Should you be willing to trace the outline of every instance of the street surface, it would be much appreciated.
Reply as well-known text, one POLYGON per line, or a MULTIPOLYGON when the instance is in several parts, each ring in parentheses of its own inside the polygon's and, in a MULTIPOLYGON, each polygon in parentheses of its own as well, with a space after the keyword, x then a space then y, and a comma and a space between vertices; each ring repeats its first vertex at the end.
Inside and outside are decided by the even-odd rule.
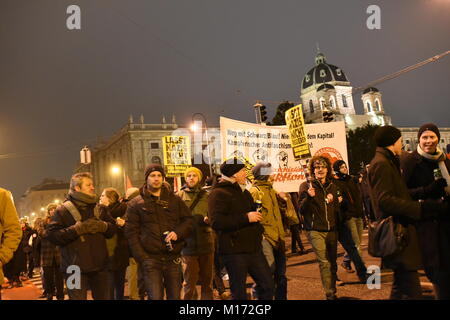
MULTIPOLYGON (((324 295, 321 283, 318 264, 312 251, 311 247, 307 241, 304 233, 302 233, 302 240, 308 253, 301 255, 292 255, 290 252, 290 237, 286 237, 288 252, 287 270, 288 284, 288 300, 324 300, 324 295)), ((374 289, 370 290, 367 286, 359 283, 356 273, 347 273, 340 265, 345 251, 338 245, 338 276, 345 284, 337 287, 337 297, 343 300, 384 300, 389 298, 392 280, 392 272, 389 270, 381 270, 381 282, 380 289, 374 289)), ((3 284, 2 296, 4 300, 46 300, 38 297, 42 294, 42 286, 37 268, 33 279, 24 281, 22 288, 5 289, 7 283, 3 284)), ((380 266, 380 260, 369 256, 367 252, 367 231, 365 230, 362 248, 363 252, 363 258, 367 267, 371 265, 380 266)), ((432 285, 421 271, 421 282, 425 299, 433 299, 432 285)), ((248 286, 250 289, 252 280, 248 278, 248 286)), ((128 297, 127 285, 124 293, 128 297)))

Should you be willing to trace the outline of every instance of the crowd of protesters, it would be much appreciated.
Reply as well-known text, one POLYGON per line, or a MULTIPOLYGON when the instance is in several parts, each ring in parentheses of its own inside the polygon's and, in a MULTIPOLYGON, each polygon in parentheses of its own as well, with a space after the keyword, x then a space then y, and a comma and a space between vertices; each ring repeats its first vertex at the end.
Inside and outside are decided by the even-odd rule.
POLYGON ((62 204, 48 204, 46 218, 36 219, 32 229, 26 221, 19 221, 10 194, 0 188, 1 241, 0 250, 0 285, 3 280, 2 269, 11 288, 22 286, 21 281, 33 277, 34 268, 40 268, 44 291, 41 298, 63 300, 66 292, 71 300, 87 300, 89 290, 94 300, 123 300, 127 281, 129 299, 181 299, 190 300, 235 299, 288 300, 288 284, 286 275, 287 249, 285 238, 289 231, 291 238, 291 254, 306 254, 300 234, 303 230, 318 261, 321 280, 326 300, 337 300, 337 285, 342 284, 337 275, 337 249, 339 241, 346 253, 340 266, 349 273, 356 272, 359 282, 365 284, 369 276, 362 255, 361 246, 364 226, 391 217, 401 229, 405 242, 400 250, 382 258, 382 267, 394 270, 391 299, 420 299, 422 295, 418 270, 423 269, 434 286, 436 299, 450 299, 450 216, 449 207, 450 183, 450 159, 439 149, 440 131, 434 124, 428 123, 419 129, 417 150, 410 153, 403 151, 401 133, 396 127, 388 126, 378 128, 374 137, 377 147, 375 157, 357 176, 351 176, 346 163, 342 159, 331 163, 329 158, 319 155, 311 157, 305 170, 308 179, 300 185, 298 192, 286 193, 275 190, 271 180, 272 164, 260 161, 251 169, 237 158, 226 159, 220 167, 221 175, 205 179, 200 169, 192 167, 184 171, 185 185, 175 193, 167 182, 164 167, 158 164, 149 164, 144 173, 144 185, 140 188, 129 188, 123 196, 114 188, 105 188, 97 199, 93 178, 89 173, 78 173, 72 176, 68 196, 62 204), (249 275, 255 284, 249 294, 246 284, 249 275), (230 293, 225 289, 224 278, 229 280, 230 293))

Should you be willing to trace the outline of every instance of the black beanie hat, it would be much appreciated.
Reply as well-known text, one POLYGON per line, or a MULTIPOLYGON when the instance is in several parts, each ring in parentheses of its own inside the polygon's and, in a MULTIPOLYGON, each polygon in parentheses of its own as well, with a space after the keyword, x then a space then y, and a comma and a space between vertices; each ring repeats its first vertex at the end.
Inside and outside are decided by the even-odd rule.
POLYGON ((271 163, 260 161, 252 168, 252 173, 256 180, 260 180, 267 181, 270 176, 272 172, 272 167, 271 163))
POLYGON ((380 147, 386 147, 395 144, 396 141, 401 137, 401 133, 400 130, 392 126, 387 125, 389 126, 383 126, 376 129, 374 137, 377 146, 380 147))
POLYGON ((427 123, 423 125, 419 128, 418 135, 418 139, 420 140, 421 135, 426 131, 428 130, 434 132, 437 136, 439 141, 440 137, 440 132, 436 125, 432 123, 427 123))
POLYGON ((164 177, 165 177, 165 173, 164 169, 160 164, 152 163, 147 166, 145 172, 145 182, 147 181, 148 177, 151 173, 155 171, 159 171, 162 175, 164 177))
POLYGON ((236 173, 240 171, 241 169, 245 167, 245 166, 239 159, 235 158, 231 158, 227 160, 226 160, 221 164, 220 169, 221 173, 227 177, 231 177, 236 173))
POLYGON ((334 162, 333 166, 333 170, 337 173, 339 173, 339 169, 342 164, 345 164, 345 161, 343 160, 338 160, 334 162))

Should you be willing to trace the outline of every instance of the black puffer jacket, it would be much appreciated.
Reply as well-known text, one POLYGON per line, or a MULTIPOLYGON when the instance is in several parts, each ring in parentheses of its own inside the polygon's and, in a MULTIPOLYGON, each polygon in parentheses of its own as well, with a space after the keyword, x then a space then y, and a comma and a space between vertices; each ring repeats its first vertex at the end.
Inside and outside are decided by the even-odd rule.
POLYGON ((140 188, 140 195, 128 202, 126 214, 125 235, 128 240, 132 253, 133 257, 140 262, 151 257, 178 257, 185 244, 185 240, 190 234, 192 230, 192 216, 189 209, 181 199, 166 188, 162 188, 160 198, 153 196, 146 189, 140 188), (174 231, 177 235, 177 241, 172 241, 173 250, 169 253, 163 240, 163 233, 167 231, 174 231))
POLYGON ((300 185, 299 192, 299 212, 304 218, 304 224, 305 230, 309 231, 313 230, 323 232, 336 230, 337 216, 339 212, 339 205, 337 193, 337 186, 332 182, 327 180, 323 186, 317 179, 312 182, 316 193, 314 197, 312 197, 308 194, 309 184, 308 182, 304 182, 300 185), (326 198, 327 194, 333 194, 333 201, 329 203, 326 202, 326 198))
POLYGON ((217 232, 218 240, 218 253, 223 255, 228 254, 255 253, 262 249, 261 242, 264 229, 260 223, 250 223, 248 219, 247 213, 255 210, 253 198, 248 190, 242 190, 238 183, 232 183, 228 181, 222 181, 215 185, 209 195, 208 202, 208 212, 212 228, 217 232))
MULTIPOLYGON (((76 222, 71 213, 61 204, 56 210, 48 226, 48 240, 59 246, 61 250, 61 270, 65 273, 69 265, 78 265, 83 273, 101 271, 107 267, 108 259, 108 254, 106 244, 106 238, 112 238, 117 231, 115 222, 103 206, 99 206, 100 215, 99 219, 108 223, 108 227, 106 233, 84 234, 81 238, 77 233, 74 227, 76 222)), ((90 218, 95 218, 94 212, 95 204, 90 204, 83 207, 78 206, 76 202, 72 201, 80 212, 82 222, 90 218)))

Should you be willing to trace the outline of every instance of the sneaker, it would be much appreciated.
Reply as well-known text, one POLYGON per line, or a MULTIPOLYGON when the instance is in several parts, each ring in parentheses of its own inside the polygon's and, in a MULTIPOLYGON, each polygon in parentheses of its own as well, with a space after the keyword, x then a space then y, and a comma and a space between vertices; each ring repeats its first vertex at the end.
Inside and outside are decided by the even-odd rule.
POLYGON ((341 265, 342 268, 345 269, 346 272, 351 273, 353 273, 356 272, 352 269, 351 264, 352 263, 346 262, 342 262, 341 265))
POLYGON ((338 300, 337 296, 334 294, 330 295, 326 295, 326 300, 338 300))

